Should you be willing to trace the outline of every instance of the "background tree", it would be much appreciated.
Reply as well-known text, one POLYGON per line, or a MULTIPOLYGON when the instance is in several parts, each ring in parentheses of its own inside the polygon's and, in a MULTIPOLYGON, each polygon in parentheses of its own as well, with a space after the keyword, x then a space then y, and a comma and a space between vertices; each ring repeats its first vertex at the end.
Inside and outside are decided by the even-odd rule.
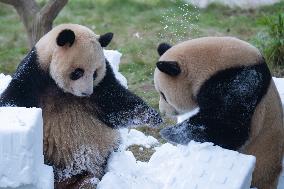
POLYGON ((41 8, 38 3, 34 0, 0 0, 0 2, 8 4, 14 7, 19 15, 21 20, 23 23, 26 29, 28 37, 29 47, 32 48, 37 41, 46 33, 52 29, 52 26, 53 22, 59 13, 66 4, 67 4, 68 0, 50 0, 41 8))

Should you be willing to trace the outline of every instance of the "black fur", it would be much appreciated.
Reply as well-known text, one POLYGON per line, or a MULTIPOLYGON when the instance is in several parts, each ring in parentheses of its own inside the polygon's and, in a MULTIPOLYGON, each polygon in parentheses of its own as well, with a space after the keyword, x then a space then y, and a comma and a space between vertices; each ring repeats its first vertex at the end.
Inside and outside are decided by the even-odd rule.
POLYGON ((247 141, 250 132, 251 120, 256 107, 265 94, 266 94, 271 81, 271 75, 267 66, 264 61, 261 64, 226 69, 215 74, 202 85, 197 96, 197 100, 200 110, 196 115, 173 127, 168 127, 161 131, 162 136, 172 142, 185 144, 192 140, 203 142, 208 141, 228 149, 237 150, 247 141))
POLYGON ((2 94, 0 98, 0 106, 8 106, 31 107, 38 107, 38 98, 39 94, 43 91, 46 85, 50 82, 50 78, 48 74, 43 72, 39 67, 37 59, 37 53, 34 47, 22 61, 19 65, 15 73, 12 78, 12 80, 6 90, 2 94))
POLYGON ((171 76, 176 76, 180 74, 181 72, 181 71, 180 67, 176 61, 158 61, 156 64, 157 68, 162 72, 167 74, 171 76))
POLYGON ((117 128, 121 126, 125 126, 141 124, 159 125, 162 121, 160 116, 155 110, 150 107, 140 98, 122 86, 116 78, 107 60, 106 63, 106 75, 97 87, 94 88, 94 92, 91 99, 95 106, 99 109, 98 113, 101 120, 108 125, 114 128, 117 128))
POLYGON ((58 46, 63 46, 67 44, 68 42, 70 48, 73 44, 75 40, 75 34, 72 30, 68 29, 65 29, 61 31, 57 37, 56 41, 58 46))
POLYGON ((109 32, 109 33, 104 34, 100 36, 98 40, 102 47, 106 47, 111 41, 113 37, 113 33, 109 32))
POLYGON ((172 47, 172 46, 166 43, 163 43, 159 44, 159 45, 157 49, 158 54, 161 56, 169 49, 172 47))

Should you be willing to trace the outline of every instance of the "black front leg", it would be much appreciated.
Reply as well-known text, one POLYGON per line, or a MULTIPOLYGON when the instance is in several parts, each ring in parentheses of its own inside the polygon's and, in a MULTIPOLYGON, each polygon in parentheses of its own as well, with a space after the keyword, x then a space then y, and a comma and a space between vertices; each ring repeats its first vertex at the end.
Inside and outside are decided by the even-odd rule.
POLYGON ((189 119, 184 121, 181 123, 174 126, 164 128, 161 132, 162 137, 171 142, 179 144, 186 144, 193 140, 199 142, 211 142, 222 147, 227 149, 236 150, 244 144, 247 139, 249 135, 249 131, 250 127, 247 124, 249 120, 241 122, 237 120, 227 120, 221 117, 215 117, 208 115, 206 115, 200 112, 194 116, 189 119))
POLYGON ((141 125, 145 124, 151 126, 156 126, 163 122, 158 112, 149 106, 139 97, 128 90, 119 83, 114 74, 108 62, 106 60, 106 74, 104 78, 99 85, 94 88, 94 92, 91 96, 91 101, 95 107, 96 113, 99 117, 99 119, 109 126, 113 128, 128 127, 128 126, 141 125))

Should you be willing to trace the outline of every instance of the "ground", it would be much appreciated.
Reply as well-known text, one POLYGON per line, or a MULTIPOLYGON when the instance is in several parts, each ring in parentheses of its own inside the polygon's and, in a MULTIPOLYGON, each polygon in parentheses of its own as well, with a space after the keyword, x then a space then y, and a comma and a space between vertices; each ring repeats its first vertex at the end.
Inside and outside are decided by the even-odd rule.
MULTIPOLYGON (((153 80, 153 73, 158 56, 156 52, 157 45, 161 42, 169 42, 173 44, 186 39, 209 35, 222 36, 226 35, 235 36, 241 39, 248 41, 258 46, 257 39, 260 34, 266 31, 266 26, 261 21, 264 17, 277 15, 284 12, 284 2, 254 10, 248 10, 232 9, 218 5, 212 5, 205 9, 201 10, 185 4, 180 0, 175 1, 171 0, 94 0, 71 0, 55 20, 55 25, 62 23, 76 23, 88 26, 97 33, 101 34, 109 31, 114 32, 115 36, 109 48, 119 50, 123 55, 121 69, 122 74, 127 77, 129 89, 140 96, 153 107, 158 108, 158 95, 154 89, 153 80)), ((20 61, 28 51, 28 44, 24 27, 15 11, 12 7, 0 3, 0 72, 8 74, 13 73, 16 67, 20 61)), ((161 140, 157 131, 146 128, 140 128, 144 133, 152 135, 161 140)), ((269 64, 274 75, 279 76, 284 75, 282 69, 274 67, 269 64)), ((142 155, 141 159, 147 159, 152 152, 150 150, 145 157, 142 155)), ((132 146, 132 150, 139 152, 139 147, 132 146)), ((45 2, 41 0, 42 4, 45 2)))

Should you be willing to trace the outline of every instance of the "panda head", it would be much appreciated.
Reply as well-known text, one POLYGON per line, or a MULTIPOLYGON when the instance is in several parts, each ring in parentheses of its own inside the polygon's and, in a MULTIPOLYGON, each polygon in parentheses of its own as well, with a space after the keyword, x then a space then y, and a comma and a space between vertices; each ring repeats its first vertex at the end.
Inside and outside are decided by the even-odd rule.
POLYGON ((93 92, 94 86, 98 85, 105 75, 106 67, 105 59, 102 48, 107 46, 113 37, 113 33, 107 33, 103 35, 99 36, 86 27, 75 24, 63 24, 54 28, 39 40, 35 47, 38 54, 38 61, 41 68, 48 73, 55 82, 59 88, 61 88, 64 92, 72 94, 79 97, 90 96, 93 92))
POLYGON ((262 58, 260 52, 253 46, 241 40, 231 37, 203 37, 186 41, 173 46, 165 43, 160 44, 157 49, 160 56, 159 60, 156 65, 154 77, 155 88, 159 92, 160 96, 159 106, 161 113, 165 113, 169 115, 177 115, 185 113, 197 108, 198 104, 197 102, 199 90, 205 81, 209 80, 211 76, 218 73, 219 71, 234 67, 253 65, 259 62, 262 58))
POLYGON ((156 67, 154 75, 154 79, 155 87, 160 96, 159 104, 159 108, 162 114, 166 114, 170 116, 174 116, 185 113, 189 110, 189 107, 195 107, 195 103, 191 97, 191 92, 190 85, 186 79, 187 73, 187 69, 185 69, 183 62, 183 58, 181 54, 176 50, 174 45, 173 47, 166 43, 161 43, 158 47, 157 51, 159 52, 160 58, 158 62, 156 63, 156 67))

